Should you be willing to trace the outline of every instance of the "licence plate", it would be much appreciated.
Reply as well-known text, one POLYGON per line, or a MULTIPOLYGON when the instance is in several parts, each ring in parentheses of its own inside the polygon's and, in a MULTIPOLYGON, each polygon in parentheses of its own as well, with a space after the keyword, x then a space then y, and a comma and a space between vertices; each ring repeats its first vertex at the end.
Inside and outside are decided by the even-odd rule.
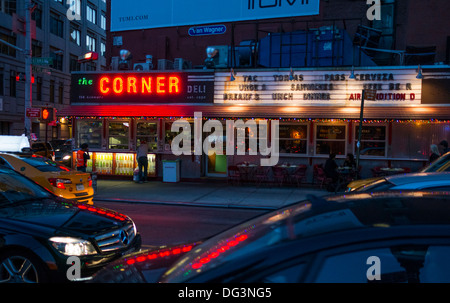
POLYGON ((83 184, 77 184, 76 187, 77 191, 80 191, 85 189, 83 184))

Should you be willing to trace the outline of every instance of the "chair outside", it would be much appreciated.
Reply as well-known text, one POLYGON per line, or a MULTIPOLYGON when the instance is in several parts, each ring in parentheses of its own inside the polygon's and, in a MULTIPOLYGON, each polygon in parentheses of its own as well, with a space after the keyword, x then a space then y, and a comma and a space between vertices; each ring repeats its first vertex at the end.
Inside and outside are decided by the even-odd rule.
POLYGON ((269 181, 269 177, 270 167, 265 167, 259 166, 260 167, 256 168, 256 171, 254 175, 254 179, 256 183, 257 186, 261 185, 261 183, 268 183, 269 181))
POLYGON ((290 175, 292 181, 296 183, 299 188, 303 180, 306 180, 306 176, 307 166, 305 165, 300 165, 294 172, 291 176, 290 175))
POLYGON ((237 166, 228 166, 228 183, 233 184, 240 184, 242 177, 242 176, 237 166))
POLYGON ((317 169, 317 175, 316 177, 320 185, 321 190, 325 184, 326 185, 333 183, 333 179, 327 176, 323 168, 319 167, 317 169))
POLYGON ((273 178, 274 184, 278 184, 281 187, 286 180, 288 176, 287 170, 286 169, 281 167, 273 166, 272 169, 273 174, 273 178))

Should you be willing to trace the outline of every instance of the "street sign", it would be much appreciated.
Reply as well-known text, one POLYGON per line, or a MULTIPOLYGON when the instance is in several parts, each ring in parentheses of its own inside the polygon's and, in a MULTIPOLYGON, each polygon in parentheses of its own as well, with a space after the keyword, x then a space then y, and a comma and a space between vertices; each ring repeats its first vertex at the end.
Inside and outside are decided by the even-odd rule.
POLYGON ((209 26, 200 26, 190 27, 187 33, 191 36, 198 36, 211 35, 224 34, 226 31, 226 26, 224 25, 213 25, 209 26))
POLYGON ((41 109, 39 108, 27 108, 26 111, 26 116, 30 118, 40 118, 41 116, 41 109))
POLYGON ((53 64, 53 58, 49 57, 33 57, 32 60, 32 65, 48 66, 53 64))
POLYGON ((376 99, 376 92, 378 91, 371 89, 365 89, 364 92, 364 97, 366 100, 375 101, 376 99))

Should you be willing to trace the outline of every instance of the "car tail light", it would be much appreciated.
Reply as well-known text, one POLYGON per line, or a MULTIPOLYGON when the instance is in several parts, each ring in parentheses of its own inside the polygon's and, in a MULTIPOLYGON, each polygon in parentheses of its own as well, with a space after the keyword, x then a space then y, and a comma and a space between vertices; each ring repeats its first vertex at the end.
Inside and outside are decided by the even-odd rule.
POLYGON ((52 186, 56 187, 60 189, 66 189, 65 184, 70 184, 73 182, 69 179, 54 178, 50 178, 48 179, 52 186))
POLYGON ((90 177, 88 177, 88 186, 91 187, 92 187, 92 178, 90 177))

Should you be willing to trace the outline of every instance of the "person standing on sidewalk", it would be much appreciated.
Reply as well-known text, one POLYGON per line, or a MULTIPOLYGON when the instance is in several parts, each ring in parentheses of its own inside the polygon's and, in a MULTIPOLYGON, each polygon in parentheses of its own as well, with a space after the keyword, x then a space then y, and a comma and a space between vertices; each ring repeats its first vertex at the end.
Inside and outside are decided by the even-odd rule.
POLYGON ((146 140, 141 140, 139 147, 137 148, 136 155, 138 164, 139 174, 139 183, 147 182, 147 178, 148 172, 147 173, 148 167, 148 158, 147 160, 148 148, 149 150, 146 140))
POLYGON ((77 171, 79 171, 86 172, 87 162, 90 158, 90 156, 88 152, 89 151, 87 142, 80 145, 81 149, 77 151, 77 171))

